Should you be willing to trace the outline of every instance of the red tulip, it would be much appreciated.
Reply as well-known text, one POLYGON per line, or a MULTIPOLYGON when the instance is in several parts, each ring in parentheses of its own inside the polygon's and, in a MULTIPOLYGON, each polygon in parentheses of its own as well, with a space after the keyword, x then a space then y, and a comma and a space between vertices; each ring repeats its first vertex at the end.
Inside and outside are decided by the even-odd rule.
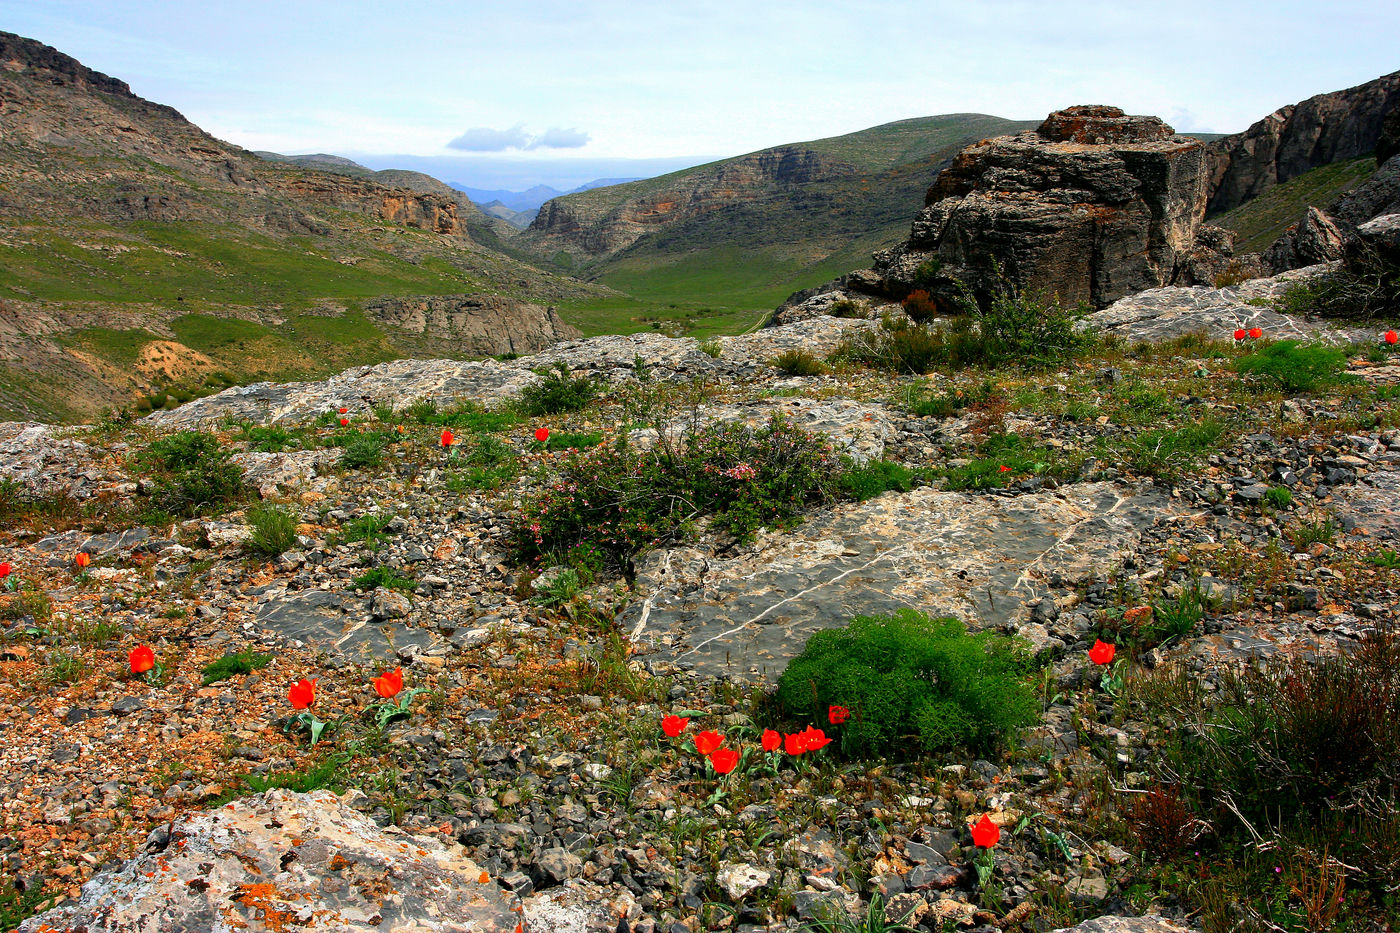
POLYGON ((984 814, 980 821, 972 827, 972 838, 975 846, 982 848, 989 848, 997 844, 1000 837, 1000 830, 997 824, 990 819, 989 815, 984 814))
POLYGON ((1241 328, 1234 331, 1233 336, 1236 341, 1241 341, 1245 339, 1247 335, 1247 331, 1241 328))
POLYGON ((132 674, 141 674, 152 669, 155 665, 153 650, 149 647, 143 645, 132 649, 129 655, 129 666, 132 674))
POLYGON ((337 409, 339 414, 344 415, 348 413, 348 408, 344 407, 341 407, 337 409))
POLYGON ((833 740, 826 736, 823 730, 815 727, 810 727, 802 732, 803 738, 803 744, 806 751, 815 751, 824 747, 833 740))
POLYGON ((450 429, 444 429, 441 435, 441 447, 448 448, 454 443, 454 435, 450 429))
POLYGON ((724 741, 724 737, 720 734, 713 731, 704 731, 695 735, 694 742, 698 753, 703 757, 707 757, 720 748, 724 741))
POLYGON ((736 767, 740 757, 739 753, 732 749, 720 748, 711 753, 710 760, 716 772, 721 775, 730 773, 736 767))
POLYGON ((289 701, 295 709, 303 710, 308 708, 314 703, 317 678, 307 679, 303 678, 291 687, 288 695, 289 701))
POLYGON ((547 441, 549 436, 549 429, 541 427, 534 432, 534 437, 538 442, 543 443, 547 441))
POLYGON ((75 555, 74 560, 75 564, 80 568, 86 568, 90 563, 90 555, 86 552, 80 552, 75 555))
POLYGON ((1109 664, 1113 659, 1115 652, 1115 646, 1110 643, 1106 643, 1101 640, 1097 640, 1088 653, 1090 660, 1099 665, 1109 664))
POLYGON ((1011 467, 1005 465, 1001 465, 998 469, 998 473, 1002 473, 1011 471, 1011 467))
POLYGON ((1394 345, 1400 338, 1394 330, 1388 330, 1385 334, 1383 339, 1387 344, 1394 345))
POLYGON ((806 751, 805 739, 805 735, 801 732, 790 734, 784 736, 784 748, 787 754, 794 756, 799 756, 806 751))
POLYGON ((392 672, 387 672, 371 680, 377 694, 386 699, 392 699, 402 690, 403 682, 402 668, 398 667, 392 672))
POLYGON ((345 427, 349 425, 349 419, 345 417, 341 417, 339 421, 340 426, 345 427))
POLYGON ((0 579, 3 579, 9 576, 12 570, 10 562, 0 562, 0 579))
POLYGON ((828 716, 829 722, 833 725, 839 725, 845 722, 849 717, 849 711, 846 707, 838 705, 829 705, 828 716))
POLYGON ((1261 328, 1255 327, 1248 330, 1248 336, 1253 339, 1258 339, 1263 336, 1263 332, 1261 328))
POLYGON ((689 720, 685 718, 674 715, 668 715, 662 719, 662 728, 665 735, 672 738, 678 737, 681 733, 687 727, 689 720))
POLYGON ((763 732, 762 739, 762 747, 765 752, 772 752, 781 747, 783 740, 781 734, 771 729, 767 729, 763 732))

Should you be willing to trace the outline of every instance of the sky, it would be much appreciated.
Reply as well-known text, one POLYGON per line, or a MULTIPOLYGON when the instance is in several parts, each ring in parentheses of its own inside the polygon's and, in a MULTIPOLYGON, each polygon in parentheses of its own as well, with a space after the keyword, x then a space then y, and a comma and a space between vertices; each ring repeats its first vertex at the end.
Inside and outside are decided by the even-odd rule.
POLYGON ((375 168, 414 168, 470 187, 518 190, 542 183, 564 190, 595 178, 644 176, 786 143, 843 134, 899 119, 968 111, 1029 120, 1072 104, 1103 103, 1162 117, 1181 131, 1239 132, 1278 107, 1400 70, 1400 3, 1188 0, 1174 2, 1013 0, 743 0, 648 0, 212 0, 0 0, 0 29, 40 40, 130 84, 136 94, 174 107, 212 135, 249 149, 343 155, 375 168))

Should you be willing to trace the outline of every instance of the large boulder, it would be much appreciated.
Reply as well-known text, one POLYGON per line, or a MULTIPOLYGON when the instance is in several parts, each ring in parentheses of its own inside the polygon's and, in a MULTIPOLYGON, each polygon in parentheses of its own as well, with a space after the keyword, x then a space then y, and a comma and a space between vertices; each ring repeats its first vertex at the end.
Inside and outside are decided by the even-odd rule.
POLYGON ((1114 107, 1080 106, 1053 113, 1034 131, 982 141, 964 150, 934 183, 905 243, 876 255, 875 269, 892 295, 924 287, 940 305, 950 306, 964 285, 981 298, 997 288, 1002 275, 1015 287, 1052 293, 1064 304, 1087 303, 1100 308, 1129 293, 1170 284, 1195 243, 1207 197, 1202 142, 1178 135, 1157 117, 1131 116, 1114 107))
POLYGON ((1263 259, 1273 273, 1334 261, 1342 259, 1346 238, 1346 232, 1331 215, 1314 207, 1309 207, 1301 221, 1288 229, 1263 255, 1263 259))
POLYGON ((315 930, 330 933, 409 931, 416 933, 509 933, 520 930, 522 905, 469 859, 460 845, 380 827, 329 792, 297 793, 275 790, 186 818, 155 832, 145 852, 116 870, 101 873, 84 885, 80 898, 24 921, 18 932, 100 930, 115 933, 178 933, 199 930, 315 930))

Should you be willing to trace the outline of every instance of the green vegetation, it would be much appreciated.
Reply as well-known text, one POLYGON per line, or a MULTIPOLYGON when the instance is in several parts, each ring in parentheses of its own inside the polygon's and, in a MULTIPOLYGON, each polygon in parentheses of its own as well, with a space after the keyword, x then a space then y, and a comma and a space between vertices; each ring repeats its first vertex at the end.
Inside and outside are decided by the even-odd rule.
POLYGON ((137 457, 139 463, 151 471, 157 482, 151 497, 151 508, 157 512, 182 517, 216 513, 241 499, 245 493, 242 468, 229 462, 229 452, 221 448, 213 435, 195 431, 181 431, 152 441, 137 457))
POLYGON ((391 512, 376 512, 366 514, 345 523, 337 535, 332 535, 328 541, 332 544, 347 542, 364 543, 373 550, 389 540, 390 535, 384 531, 396 516, 391 512))
POLYGON ((1028 653, 1012 639, 987 632, 971 636, 957 619, 935 619, 906 608, 889 617, 856 616, 845 628, 820 631, 812 635, 801 654, 790 663, 778 681, 777 700, 782 713, 791 719, 824 722, 829 705, 845 706, 851 717, 839 730, 841 749, 850 756, 908 758, 960 748, 975 754, 990 753, 1005 745, 1019 729, 1037 720, 1041 703, 1024 679, 1032 667, 1028 653))
POLYGON ((393 435, 384 431, 365 431, 363 432, 351 432, 349 436, 340 438, 340 445, 344 449, 337 465, 341 470, 370 469, 379 466, 383 460, 384 452, 393 441, 393 435))
POLYGON ((439 409, 437 403, 431 399, 418 399, 399 412, 405 420, 419 424, 448 427, 457 432, 483 433, 506 430, 520 423, 522 417, 512 410, 505 408, 487 410, 473 401, 466 401, 447 409, 439 409))
POLYGON ((384 588, 408 591, 416 589, 417 583, 414 579, 401 574, 392 568, 384 565, 378 565, 353 580, 357 588, 368 589, 384 588))
POLYGON ((1086 455, 1082 453, 1070 453, 1039 445, 1018 434, 997 433, 988 436, 978 447, 975 459, 964 466, 946 468, 946 488, 953 490, 983 490, 1003 487, 1027 477, 1052 477, 1058 479, 1067 479, 1077 475, 1086 455))
POLYGON ((1357 321, 1369 321, 1377 317, 1387 320, 1400 319, 1400 266, 1392 259, 1388 260, 1373 247, 1365 247, 1349 254, 1343 266, 1330 272, 1303 280, 1289 287, 1277 302, 1277 307, 1286 313, 1311 314, 1357 321))
POLYGON ((738 538, 748 538, 761 526, 792 521, 804 506, 837 498, 840 492, 841 464, 829 441, 796 428, 776 417, 757 429, 735 424, 712 424, 686 435, 678 444, 663 442, 642 454, 622 444, 576 452, 557 465, 557 476, 527 499, 512 521, 512 551, 517 562, 550 562, 589 566, 609 565, 627 572, 634 556, 660 542, 687 536, 694 521, 702 515, 738 538))
POLYGON ((599 393, 598 384, 588 376, 571 377, 567 364, 558 362, 553 371, 541 370, 535 371, 542 377, 540 381, 522 388, 519 406, 521 411, 532 416, 562 413, 583 410, 599 393))
POLYGON ((245 546, 253 554, 271 558, 278 557, 296 543, 297 516, 287 507, 268 504, 259 504, 249 509, 247 515, 248 523, 251 527, 251 534, 245 546))
POLYGON ((827 367, 810 352, 802 349, 792 349, 785 351, 769 361, 771 365, 787 375, 805 377, 820 375, 827 371, 827 367))
POLYGON ((251 649, 243 649, 235 653, 227 654, 205 666, 202 673, 202 684, 207 686, 234 676, 245 675, 264 668, 270 663, 272 655, 256 652, 251 649))
POLYGON ((913 471, 896 462, 885 460, 880 460, 847 470, 841 477, 840 484, 843 495, 856 501, 865 501, 889 491, 906 492, 913 488, 916 476, 913 471))
POLYGON ((515 479, 519 472, 519 461, 511 447, 499 439, 489 434, 481 433, 462 440, 451 459, 451 470, 447 479, 447 488, 458 492, 470 490, 492 491, 515 479))
POLYGON ((1274 186, 1242 205, 1210 219, 1210 223, 1236 232, 1236 255, 1248 252, 1263 252, 1291 226, 1299 221, 1308 206, 1327 207, 1346 191, 1369 178, 1376 170, 1375 158, 1369 156, 1348 161, 1336 162, 1316 168, 1279 185, 1274 186))
POLYGON ((1347 363, 1347 352, 1341 348, 1318 344, 1305 344, 1295 340, 1282 340, 1265 346, 1236 360, 1235 367, 1239 373, 1258 377, 1290 394, 1312 393, 1321 387, 1335 385, 1342 381, 1347 363))

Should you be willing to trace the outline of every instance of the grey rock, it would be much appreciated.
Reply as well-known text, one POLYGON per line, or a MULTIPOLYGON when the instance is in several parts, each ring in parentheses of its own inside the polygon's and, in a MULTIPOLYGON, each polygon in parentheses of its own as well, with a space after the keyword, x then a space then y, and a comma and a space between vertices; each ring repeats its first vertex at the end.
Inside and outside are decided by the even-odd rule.
POLYGON ((1191 933, 1191 929, 1159 916, 1129 917, 1106 915, 1082 922, 1073 927, 1056 929, 1053 933, 1191 933))
POLYGON ((1308 207, 1303 219, 1284 233, 1263 255, 1263 260, 1273 273, 1339 260, 1343 257, 1346 235, 1335 219, 1325 212, 1313 207, 1308 207))
POLYGON ((974 628, 1028 624, 1026 599, 1046 593, 1052 576, 1068 586, 1092 573, 1093 568, 1112 564, 1153 520, 1172 513, 1168 500, 1159 490, 1127 491, 1102 482, 1004 499, 924 488, 822 511, 791 532, 760 536, 751 550, 730 560, 713 559, 701 578, 637 589, 641 599, 623 611, 618 622, 635 638, 704 674, 775 679, 815 630, 843 626, 854 615, 887 613, 911 606, 934 615, 955 615, 974 628))
POLYGON ((561 884, 569 879, 577 876, 582 872, 583 862, 578 856, 561 847, 555 847, 544 851, 534 862, 537 890, 561 884))
POLYGON ((716 876, 716 881, 732 903, 739 903, 750 894, 767 884, 772 877, 772 873, 747 863, 727 863, 721 867, 716 876))
POLYGON ((471 931, 513 932, 519 919, 518 904, 495 884, 479 882, 480 870, 459 846, 379 827, 326 791, 304 794, 275 790, 177 821, 166 844, 86 883, 79 898, 23 922, 21 933, 55 929, 93 929, 155 933, 259 926, 278 916, 285 929, 311 928, 339 931, 415 930, 460 933, 471 931))

